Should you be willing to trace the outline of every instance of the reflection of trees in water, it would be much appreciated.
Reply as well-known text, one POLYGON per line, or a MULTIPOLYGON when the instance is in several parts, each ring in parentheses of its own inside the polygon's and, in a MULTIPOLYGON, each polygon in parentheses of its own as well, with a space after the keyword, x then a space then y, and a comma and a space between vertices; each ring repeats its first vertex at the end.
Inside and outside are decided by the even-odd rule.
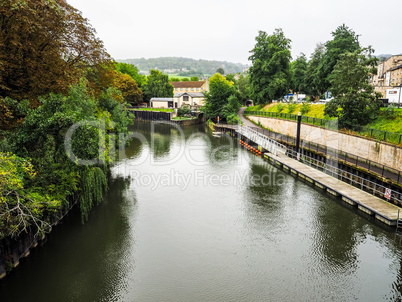
POLYGON ((86 250, 86 254, 92 255, 90 259, 85 259, 85 263, 81 263, 80 272, 78 276, 76 284, 71 283, 72 287, 70 291, 75 300, 80 301, 98 300, 109 301, 116 299, 118 295, 126 285, 127 277, 132 269, 133 263, 126 258, 130 255, 133 242, 130 230, 130 220, 136 213, 136 200, 127 198, 126 192, 131 180, 120 177, 110 179, 109 186, 109 190, 102 206, 98 207, 91 216, 79 244, 81 250, 86 250))
POLYGON ((314 224, 313 230, 315 231, 313 235, 314 237, 313 241, 314 246, 312 250, 317 260, 320 260, 322 265, 336 273, 352 272, 356 270, 357 266, 357 260, 358 256, 356 253, 357 246, 366 223, 354 213, 346 211, 340 211, 341 205, 337 205, 334 201, 329 201, 334 203, 329 206, 323 202, 318 203, 316 208, 315 219, 312 223, 314 224))
POLYGON ((283 187, 284 176, 282 172, 268 163, 256 164, 258 163, 250 163, 250 167, 244 187, 245 189, 242 195, 246 198, 247 222, 257 229, 266 229, 267 227, 271 230, 282 228, 281 220, 283 219, 283 213, 284 207, 283 196, 284 192, 283 187))

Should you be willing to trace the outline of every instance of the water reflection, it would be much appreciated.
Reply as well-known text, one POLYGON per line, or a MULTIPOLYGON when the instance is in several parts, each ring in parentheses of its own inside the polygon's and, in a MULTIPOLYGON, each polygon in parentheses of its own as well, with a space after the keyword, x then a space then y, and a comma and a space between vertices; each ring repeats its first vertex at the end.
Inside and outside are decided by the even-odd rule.
POLYGON ((365 217, 359 216, 357 210, 345 206, 335 198, 280 170, 236 145, 235 140, 228 137, 214 137, 202 126, 186 127, 181 130, 170 125, 153 125, 149 123, 138 123, 132 128, 139 136, 125 151, 127 157, 115 165, 109 192, 105 202, 94 210, 87 225, 81 225, 78 219, 67 221, 52 234, 44 247, 36 250, 23 264, 0 285, 0 301, 256 301, 400 301, 402 285, 401 241, 386 229, 380 228, 365 217), (187 184, 176 182, 180 177, 187 177, 187 184))

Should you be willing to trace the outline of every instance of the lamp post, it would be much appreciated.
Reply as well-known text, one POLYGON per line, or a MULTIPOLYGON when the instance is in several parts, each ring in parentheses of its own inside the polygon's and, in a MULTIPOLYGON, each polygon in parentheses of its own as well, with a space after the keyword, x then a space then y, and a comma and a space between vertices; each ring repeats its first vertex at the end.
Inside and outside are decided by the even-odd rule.
POLYGON ((298 114, 297 124, 297 128, 296 145, 296 152, 299 153, 300 141, 300 132, 302 116, 300 112, 298 114))

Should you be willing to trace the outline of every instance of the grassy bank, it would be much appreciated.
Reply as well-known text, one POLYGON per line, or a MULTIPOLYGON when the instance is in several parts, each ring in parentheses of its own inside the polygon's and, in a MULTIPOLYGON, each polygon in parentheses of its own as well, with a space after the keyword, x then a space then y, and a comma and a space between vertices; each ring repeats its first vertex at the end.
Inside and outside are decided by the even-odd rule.
MULTIPOLYGON (((387 116, 385 108, 381 108, 380 114, 376 120, 365 126, 365 127, 385 131, 402 134, 402 109, 395 109, 395 115, 392 117, 387 116)), ((302 111, 302 104, 295 104, 274 103, 263 106, 260 105, 249 107, 245 111, 258 111, 280 113, 293 114, 297 114, 302 111)), ((309 110, 301 115, 305 116, 329 120, 334 119, 324 115, 325 104, 311 104, 304 110, 309 110)))
POLYGON ((132 109, 130 110, 148 111, 163 112, 174 112, 174 109, 162 108, 134 108, 132 109))

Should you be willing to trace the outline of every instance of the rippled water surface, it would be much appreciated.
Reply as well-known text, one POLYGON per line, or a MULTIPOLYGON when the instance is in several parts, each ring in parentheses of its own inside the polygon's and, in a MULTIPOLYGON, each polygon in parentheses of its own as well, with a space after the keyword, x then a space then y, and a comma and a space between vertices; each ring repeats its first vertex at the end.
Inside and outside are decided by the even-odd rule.
POLYGON ((103 204, 95 208, 85 226, 80 223, 79 213, 70 214, 28 258, 24 259, 19 267, 0 283, 0 301, 397 301, 401 300, 402 276, 402 238, 393 231, 380 227, 373 221, 325 193, 277 169, 258 157, 240 148, 229 137, 214 137, 201 126, 186 128, 182 131, 169 125, 138 123, 133 128, 137 134, 132 144, 121 155, 121 160, 113 169, 109 191, 103 204))

